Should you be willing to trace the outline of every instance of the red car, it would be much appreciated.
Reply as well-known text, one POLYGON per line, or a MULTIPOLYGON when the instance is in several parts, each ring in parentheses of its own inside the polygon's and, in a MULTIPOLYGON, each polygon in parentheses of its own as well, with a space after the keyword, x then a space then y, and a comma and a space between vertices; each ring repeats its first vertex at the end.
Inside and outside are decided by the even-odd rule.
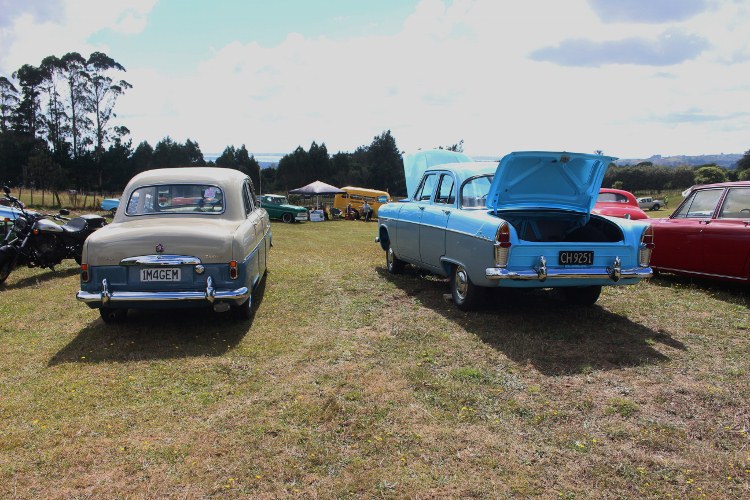
POLYGON ((652 254, 651 265, 654 270, 679 274, 694 275, 714 279, 750 282, 750 181, 739 181, 691 187, 684 201, 670 217, 652 220, 655 247, 652 254))
POLYGON ((647 214, 639 207, 635 197, 632 193, 624 190, 601 188, 597 200, 592 212, 601 215, 637 220, 640 219, 648 219, 647 214))

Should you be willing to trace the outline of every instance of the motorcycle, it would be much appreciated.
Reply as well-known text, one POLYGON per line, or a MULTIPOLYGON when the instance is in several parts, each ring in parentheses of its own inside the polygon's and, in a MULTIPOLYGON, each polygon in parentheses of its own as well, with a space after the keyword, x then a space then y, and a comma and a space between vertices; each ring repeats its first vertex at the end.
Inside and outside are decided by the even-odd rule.
POLYGON ((44 214, 26 210, 23 204, 16 198, 12 196, 9 188, 4 186, 5 199, 16 209, 15 218, 0 247, 0 285, 5 281, 13 269, 21 265, 54 269, 63 259, 72 258, 79 264, 81 263, 83 244, 89 235, 106 224, 104 217, 94 214, 87 214, 71 219, 65 216, 69 215, 69 210, 61 209, 58 214, 44 214), (60 226, 51 220, 63 222, 60 226))

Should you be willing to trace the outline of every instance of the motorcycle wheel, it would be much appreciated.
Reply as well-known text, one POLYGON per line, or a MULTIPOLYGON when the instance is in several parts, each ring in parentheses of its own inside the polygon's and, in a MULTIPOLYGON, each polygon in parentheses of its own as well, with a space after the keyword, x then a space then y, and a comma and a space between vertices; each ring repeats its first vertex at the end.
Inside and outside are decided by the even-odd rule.
POLYGON ((13 257, 6 255, 2 255, 4 256, 0 256, 0 284, 4 283, 13 269, 13 257))

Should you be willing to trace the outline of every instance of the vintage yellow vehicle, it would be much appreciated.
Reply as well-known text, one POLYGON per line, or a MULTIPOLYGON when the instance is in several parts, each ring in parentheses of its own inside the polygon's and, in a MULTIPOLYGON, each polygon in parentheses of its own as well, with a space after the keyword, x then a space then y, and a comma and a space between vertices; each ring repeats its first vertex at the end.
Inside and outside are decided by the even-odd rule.
POLYGON ((158 308, 211 306, 218 312, 233 310, 239 318, 250 318, 253 292, 265 276, 272 237, 268 214, 260 205, 249 177, 236 170, 220 168, 171 168, 147 171, 137 175, 127 185, 112 223, 88 238, 84 244, 81 267, 81 289, 77 294, 77 299, 100 311, 102 319, 108 323, 124 319, 129 308, 158 308))
POLYGON ((333 207, 344 212, 349 205, 354 214, 354 218, 357 219, 362 215, 362 208, 365 201, 369 204, 373 211, 373 217, 376 218, 380 206, 391 201, 391 198, 388 192, 379 190, 357 187, 347 186, 341 188, 345 193, 335 195, 333 207))

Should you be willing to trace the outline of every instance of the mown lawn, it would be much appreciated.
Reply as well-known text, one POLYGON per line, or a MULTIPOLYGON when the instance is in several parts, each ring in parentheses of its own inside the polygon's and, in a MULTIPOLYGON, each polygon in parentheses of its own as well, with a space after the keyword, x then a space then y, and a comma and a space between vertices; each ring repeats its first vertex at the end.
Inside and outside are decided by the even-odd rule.
POLYGON ((209 311, 132 313, 125 324, 105 327, 95 311, 75 302, 77 272, 72 262, 56 271, 19 269, 0 290, 0 498, 213 496, 432 497, 678 497, 750 497, 750 289, 665 276, 637 286, 606 289, 596 307, 572 310, 553 293, 495 293, 480 312, 462 313, 445 300, 447 281, 412 271, 393 278, 384 271, 384 254, 373 241, 376 223, 339 222, 273 225, 275 244, 263 295, 253 321, 243 323, 209 311))

